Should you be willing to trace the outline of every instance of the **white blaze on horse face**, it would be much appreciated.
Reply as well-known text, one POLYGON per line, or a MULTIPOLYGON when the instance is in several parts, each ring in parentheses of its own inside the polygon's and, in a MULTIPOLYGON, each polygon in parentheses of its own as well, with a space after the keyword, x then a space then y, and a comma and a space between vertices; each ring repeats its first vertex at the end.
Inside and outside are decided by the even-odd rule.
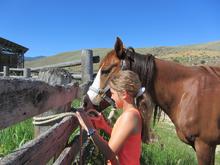
POLYGON ((100 68, 96 76, 94 81, 93 82, 93 83, 87 93, 91 101, 94 105, 99 105, 99 104, 101 100, 97 100, 96 97, 98 96, 98 92, 100 88, 101 71, 101 68, 100 68))

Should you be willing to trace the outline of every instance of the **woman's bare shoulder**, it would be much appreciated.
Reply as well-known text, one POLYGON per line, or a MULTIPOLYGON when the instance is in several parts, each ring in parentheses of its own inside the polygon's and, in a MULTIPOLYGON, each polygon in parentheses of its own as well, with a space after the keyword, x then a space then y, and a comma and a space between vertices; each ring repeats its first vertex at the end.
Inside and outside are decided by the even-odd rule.
POLYGON ((139 114, 138 110, 130 110, 123 112, 123 113, 120 118, 120 122, 121 122, 125 121, 123 122, 131 121, 129 122, 136 120, 140 119, 139 118, 139 114))

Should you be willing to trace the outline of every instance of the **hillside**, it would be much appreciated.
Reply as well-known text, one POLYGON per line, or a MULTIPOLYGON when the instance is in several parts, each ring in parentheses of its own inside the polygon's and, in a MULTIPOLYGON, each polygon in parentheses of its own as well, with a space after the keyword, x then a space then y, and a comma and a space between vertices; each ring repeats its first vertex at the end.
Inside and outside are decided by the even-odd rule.
MULTIPOLYGON (((136 51, 143 54, 150 53, 154 55, 158 58, 164 59, 171 60, 185 64, 192 65, 203 64, 216 65, 220 65, 220 41, 215 41, 217 42, 212 42, 200 44, 190 45, 184 46, 168 47, 164 47, 142 48, 135 48, 136 51)), ((25 61, 25 67, 35 67, 58 63, 65 62, 73 60, 80 59, 81 51, 72 51, 70 52, 66 52, 62 53, 52 56, 31 61, 25 61)), ((112 49, 108 48, 95 48, 97 49, 93 49, 93 55, 98 55, 102 58, 112 49)))
POLYGON ((27 61, 31 61, 43 58, 47 57, 45 56, 30 57, 26 57, 25 55, 24 60, 27 61))

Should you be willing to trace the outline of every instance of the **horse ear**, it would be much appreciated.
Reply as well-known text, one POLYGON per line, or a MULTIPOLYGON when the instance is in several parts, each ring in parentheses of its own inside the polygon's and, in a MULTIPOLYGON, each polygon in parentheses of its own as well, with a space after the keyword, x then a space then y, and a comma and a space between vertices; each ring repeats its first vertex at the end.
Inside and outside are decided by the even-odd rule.
POLYGON ((124 55, 123 50, 124 50, 123 45, 123 43, 119 37, 117 37, 116 40, 114 48, 117 55, 119 59, 124 59, 124 55))

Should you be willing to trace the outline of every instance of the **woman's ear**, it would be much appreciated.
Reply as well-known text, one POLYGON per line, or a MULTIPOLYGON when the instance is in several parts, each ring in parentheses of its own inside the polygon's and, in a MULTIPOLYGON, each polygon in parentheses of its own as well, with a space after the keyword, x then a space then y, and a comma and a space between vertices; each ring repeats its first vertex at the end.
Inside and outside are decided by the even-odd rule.
POLYGON ((124 51, 123 43, 119 37, 117 37, 116 40, 114 48, 117 55, 119 59, 124 59, 125 58, 124 51))
POLYGON ((119 98, 124 100, 126 98, 126 94, 125 91, 120 91, 122 92, 117 92, 119 98))
POLYGON ((130 98, 130 94, 126 91, 123 91, 125 92, 122 92, 122 96, 125 101, 127 99, 130 98))

